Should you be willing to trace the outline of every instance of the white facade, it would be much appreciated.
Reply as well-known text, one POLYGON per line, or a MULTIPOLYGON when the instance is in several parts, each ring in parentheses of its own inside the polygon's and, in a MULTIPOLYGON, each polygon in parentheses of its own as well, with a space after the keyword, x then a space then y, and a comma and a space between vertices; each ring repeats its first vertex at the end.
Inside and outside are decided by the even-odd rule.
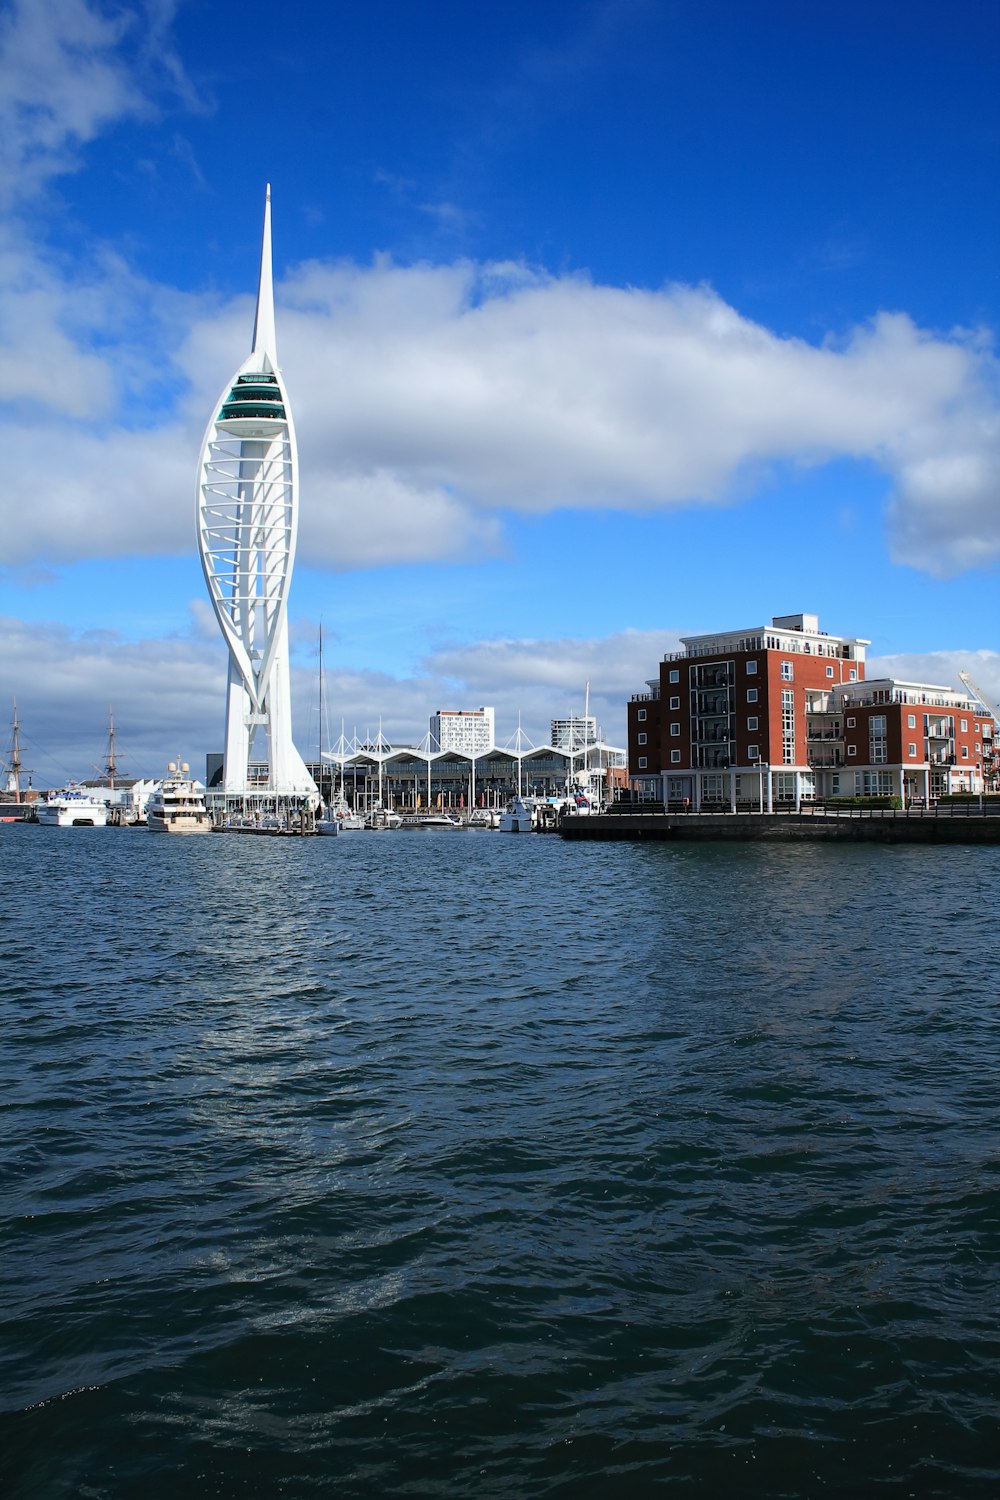
POLYGON ((482 707, 476 710, 439 710, 430 716, 429 726, 430 736, 430 746, 433 751, 457 751, 470 755, 483 754, 494 746, 495 724, 493 707, 482 707))
POLYGON ((229 651, 223 790, 230 796, 247 793, 249 758, 264 760, 258 736, 267 740, 268 792, 318 802, 316 786, 292 740, 287 627, 287 603, 296 546, 298 511, 298 468, 294 426, 276 354, 271 258, 270 192, 267 188, 258 295, 252 350, 222 390, 203 440, 198 477, 198 529, 201 560, 212 604, 229 651))
POLYGON ((555 747, 572 753, 581 751, 588 745, 592 744, 598 739, 596 718, 591 716, 578 715, 551 720, 551 744, 555 747))
MULTIPOLYGON (((863 638, 839 637, 820 631, 817 615, 804 613, 773 617, 771 625, 683 638, 680 643, 686 648, 683 656, 690 658, 719 655, 727 651, 770 650, 863 662, 866 658, 866 648, 872 642, 863 638)), ((674 659, 678 653, 668 653, 662 660, 674 659)), ((658 680, 649 685, 655 688, 659 686, 658 680)))

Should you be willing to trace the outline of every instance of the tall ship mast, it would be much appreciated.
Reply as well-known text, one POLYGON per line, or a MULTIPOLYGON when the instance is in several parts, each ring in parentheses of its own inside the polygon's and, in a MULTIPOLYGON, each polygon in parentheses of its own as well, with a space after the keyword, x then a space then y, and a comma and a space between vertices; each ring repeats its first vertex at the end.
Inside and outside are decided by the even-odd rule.
POLYGON ((4 768, 3 786, 1 795, 17 804, 21 802, 20 778, 23 770, 20 748, 20 727, 15 698, 12 702, 12 714, 10 752, 4 768))
POLYGON ((16 700, 12 700, 12 718, 8 754, 0 762, 0 822, 22 821, 30 816, 38 795, 31 790, 30 771, 27 791, 22 791, 21 780, 25 770, 21 754, 19 721, 16 700))
POLYGON ((109 789, 114 790, 117 770, 117 759, 115 741, 116 734, 113 716, 113 711, 109 706, 109 730, 105 769, 109 789))

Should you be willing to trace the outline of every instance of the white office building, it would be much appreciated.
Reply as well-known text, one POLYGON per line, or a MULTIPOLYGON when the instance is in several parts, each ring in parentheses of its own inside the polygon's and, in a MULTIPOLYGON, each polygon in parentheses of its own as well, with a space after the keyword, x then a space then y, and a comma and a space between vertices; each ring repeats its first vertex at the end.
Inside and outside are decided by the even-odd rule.
POLYGON ((598 738, 596 718, 591 716, 577 715, 551 720, 551 744, 556 748, 572 753, 581 751, 587 746, 595 743, 598 738))
POLYGON ((495 727, 493 707, 482 707, 475 710, 439 710, 432 714, 429 721, 430 747, 432 751, 457 751, 470 755, 484 754, 494 746, 495 727))

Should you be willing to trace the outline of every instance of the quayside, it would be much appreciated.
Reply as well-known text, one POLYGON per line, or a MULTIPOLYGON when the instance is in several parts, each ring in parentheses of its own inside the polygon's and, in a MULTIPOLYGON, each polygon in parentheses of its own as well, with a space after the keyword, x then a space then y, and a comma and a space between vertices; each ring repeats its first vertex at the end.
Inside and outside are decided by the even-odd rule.
POLYGON ((695 841, 706 840, 756 841, 808 841, 955 844, 1000 844, 1000 812, 991 808, 981 811, 974 805, 968 809, 852 809, 848 811, 810 811, 771 813, 676 813, 628 810, 560 820, 558 830, 563 838, 573 840, 695 841))

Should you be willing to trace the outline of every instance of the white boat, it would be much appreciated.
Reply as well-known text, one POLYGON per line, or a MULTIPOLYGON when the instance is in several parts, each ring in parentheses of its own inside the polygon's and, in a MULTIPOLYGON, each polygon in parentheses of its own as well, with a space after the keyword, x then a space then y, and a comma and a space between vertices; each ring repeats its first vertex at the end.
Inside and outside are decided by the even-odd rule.
POLYGON ((535 826, 535 808, 533 800, 517 795, 501 815, 498 826, 500 831, 509 832, 532 832, 535 826))
POLYGON ((352 811, 344 796, 342 791, 337 797, 329 814, 339 822, 341 832, 363 830, 365 826, 365 819, 361 814, 352 811))
POLYGON ((449 829, 456 829, 462 826, 458 821, 441 813, 416 813, 404 816, 401 820, 400 828, 410 830, 449 829))
POLYGON ((372 808, 365 819, 365 825, 368 829, 377 830, 394 830, 401 827, 403 820, 402 815, 380 805, 372 808))
POLYGON ((468 820, 468 828, 498 829, 501 815, 498 810, 487 808, 478 808, 471 813, 468 820))
POLYGON ((105 802, 94 797, 85 791, 70 787, 57 792, 50 793, 47 799, 36 804, 36 814, 39 824, 62 827, 77 827, 82 826, 103 827, 107 826, 107 807, 105 802))
POLYGON ((204 790, 188 776, 189 766, 183 762, 169 762, 168 775, 152 792, 147 802, 146 813, 147 825, 150 830, 175 834, 208 833, 212 830, 211 816, 206 806, 204 790))

